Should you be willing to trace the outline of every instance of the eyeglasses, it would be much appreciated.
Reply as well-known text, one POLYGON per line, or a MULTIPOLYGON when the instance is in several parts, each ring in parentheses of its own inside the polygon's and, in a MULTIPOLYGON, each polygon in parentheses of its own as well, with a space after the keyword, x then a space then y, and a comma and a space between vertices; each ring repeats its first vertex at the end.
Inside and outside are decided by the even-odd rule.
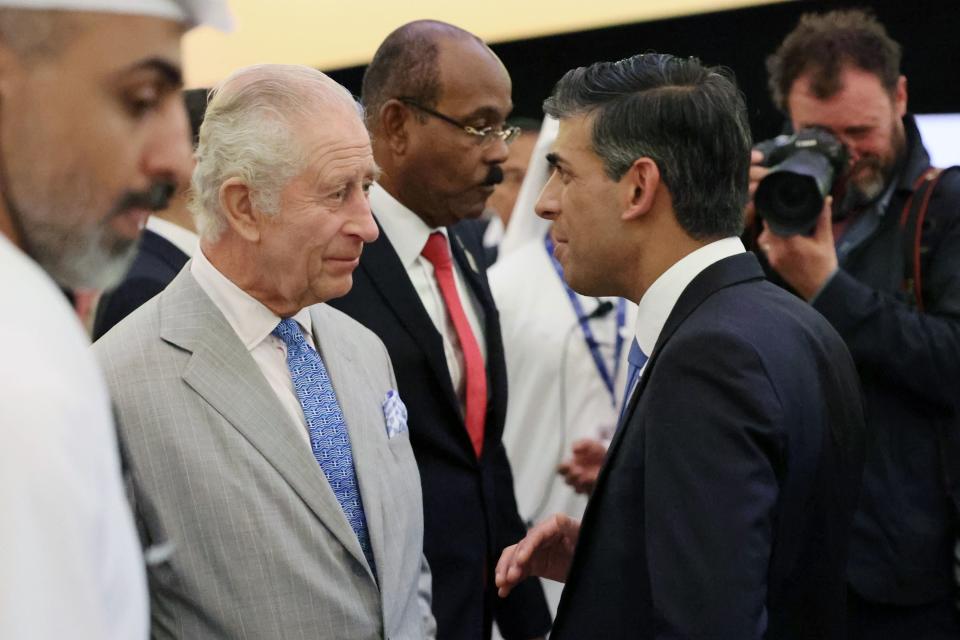
POLYGON ((479 129, 462 123, 455 119, 420 104, 411 98, 399 97, 397 100, 456 127, 473 137, 480 145, 485 146, 490 144, 498 138, 508 145, 517 138, 521 131, 519 127, 502 125, 498 127, 488 126, 479 129))

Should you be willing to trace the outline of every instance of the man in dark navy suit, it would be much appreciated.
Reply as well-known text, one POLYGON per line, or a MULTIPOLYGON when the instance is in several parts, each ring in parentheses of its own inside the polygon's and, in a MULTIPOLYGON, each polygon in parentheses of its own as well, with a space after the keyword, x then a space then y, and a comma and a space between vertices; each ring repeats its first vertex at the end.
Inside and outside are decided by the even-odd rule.
POLYGON ((750 138, 744 103, 733 81, 722 71, 703 67, 696 59, 650 54, 569 71, 544 105, 547 113, 560 119, 559 135, 549 159, 555 169, 537 204, 538 214, 554 222, 556 253, 570 286, 584 295, 619 295, 638 302, 637 336, 631 354, 627 404, 581 524, 560 514, 534 527, 521 543, 504 550, 495 577, 503 596, 524 576, 537 575, 566 582, 551 638, 605 638, 829 639, 844 637, 844 565, 863 456, 864 420, 856 372, 842 340, 823 318, 798 299, 766 281, 758 261, 740 243, 748 181, 750 138))
POLYGON ((409 414, 409 433, 420 471, 424 497, 424 551, 433 573, 433 607, 440 639, 482 640, 490 637, 494 620, 506 640, 520 640, 544 636, 551 622, 542 590, 535 578, 525 582, 506 600, 498 600, 492 574, 500 550, 522 538, 526 530, 517 510, 510 467, 501 441, 506 407, 506 374, 498 317, 487 282, 480 234, 474 229, 458 228, 456 222, 480 216, 503 173, 500 167, 518 130, 504 124, 512 108, 510 77, 500 61, 480 39, 454 26, 433 21, 419 21, 400 27, 381 44, 365 74, 362 93, 376 161, 383 173, 370 192, 371 207, 381 231, 379 239, 364 248, 350 293, 330 303, 373 330, 387 346, 409 414))
MULTIPOLYGON (((93 328, 93 341, 98 339, 133 311, 162 291, 174 278, 192 255, 197 245, 198 239, 192 216, 187 208, 189 182, 193 167, 191 162, 183 171, 177 191, 170 200, 167 208, 151 215, 142 234, 137 254, 128 272, 117 287, 103 294, 98 302, 93 328)), ((195 148, 207 101, 207 89, 194 89, 183 92, 191 127, 193 143, 195 148)))

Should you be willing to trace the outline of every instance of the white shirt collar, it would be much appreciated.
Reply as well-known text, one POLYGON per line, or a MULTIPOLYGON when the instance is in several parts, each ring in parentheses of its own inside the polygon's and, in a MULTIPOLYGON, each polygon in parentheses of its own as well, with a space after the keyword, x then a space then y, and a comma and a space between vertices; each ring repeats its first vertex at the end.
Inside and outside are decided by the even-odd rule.
MULTIPOLYGON (((248 351, 254 350, 275 329, 281 319, 263 304, 241 289, 224 275, 207 259, 202 250, 198 250, 191 263, 191 273, 201 287, 223 314, 248 351)), ((311 336, 312 323, 308 308, 303 308, 292 317, 300 324, 306 336, 311 336)))
POLYGON ((176 224, 153 215, 148 218, 146 228, 167 240, 179 249, 189 257, 193 257, 197 252, 199 240, 198 234, 176 224))
POLYGON ((680 296, 693 279, 709 266, 725 258, 745 252, 744 245, 738 237, 730 237, 710 243, 692 252, 674 264, 656 279, 639 301, 636 328, 636 338, 641 349, 649 358, 658 340, 666 321, 680 296))
POLYGON ((372 211, 401 261, 405 269, 409 269, 420 255, 431 233, 439 231, 447 236, 446 228, 442 227, 437 229, 431 228, 416 214, 400 202, 378 184, 374 183, 370 190, 369 199, 372 211))

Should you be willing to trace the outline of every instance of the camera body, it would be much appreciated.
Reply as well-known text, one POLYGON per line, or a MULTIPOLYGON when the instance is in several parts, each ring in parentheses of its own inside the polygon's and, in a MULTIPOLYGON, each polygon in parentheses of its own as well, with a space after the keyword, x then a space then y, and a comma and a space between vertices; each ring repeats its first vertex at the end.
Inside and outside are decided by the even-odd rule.
POLYGON ((808 126, 791 135, 784 135, 758 143, 754 148, 764 155, 764 166, 770 167, 770 172, 759 182, 754 198, 756 210, 765 221, 772 232, 781 236, 786 236, 811 233, 815 227, 826 197, 831 191, 835 181, 847 165, 848 154, 844 145, 826 129, 808 126))

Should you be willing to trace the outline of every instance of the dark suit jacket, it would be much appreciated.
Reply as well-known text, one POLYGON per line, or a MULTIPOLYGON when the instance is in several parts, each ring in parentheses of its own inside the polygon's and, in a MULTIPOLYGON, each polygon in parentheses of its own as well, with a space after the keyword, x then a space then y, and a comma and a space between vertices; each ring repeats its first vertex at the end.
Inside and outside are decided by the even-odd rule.
POLYGON ((521 539, 526 531, 517 510, 510 467, 501 441, 507 398, 506 375, 498 315, 487 284, 480 239, 474 229, 450 228, 452 254, 482 307, 487 350, 488 404, 483 452, 479 461, 474 454, 447 368, 441 338, 416 293, 389 239, 382 231, 378 240, 365 247, 349 295, 329 302, 375 332, 387 346, 398 380, 399 392, 408 409, 411 440, 418 463, 424 495, 425 538, 423 547, 433 574, 433 607, 440 639, 476 640, 489 637, 493 616, 507 639, 541 636, 549 629, 549 614, 540 585, 535 579, 527 581, 505 600, 498 600, 493 577, 495 562, 503 548, 521 539))
POLYGON ((753 254, 722 259, 699 274, 683 292, 664 327, 614 440, 583 520, 575 556, 555 622, 553 640, 592 638, 756 640, 844 638, 845 592, 844 572, 848 539, 862 467, 864 419, 856 370, 842 340, 823 318, 809 306, 765 280, 753 254))
POLYGON ((138 252, 127 274, 117 288, 102 295, 97 307, 93 331, 93 341, 98 339, 133 311, 162 291, 172 281, 190 258, 172 243, 153 231, 145 230, 142 235, 138 252))

